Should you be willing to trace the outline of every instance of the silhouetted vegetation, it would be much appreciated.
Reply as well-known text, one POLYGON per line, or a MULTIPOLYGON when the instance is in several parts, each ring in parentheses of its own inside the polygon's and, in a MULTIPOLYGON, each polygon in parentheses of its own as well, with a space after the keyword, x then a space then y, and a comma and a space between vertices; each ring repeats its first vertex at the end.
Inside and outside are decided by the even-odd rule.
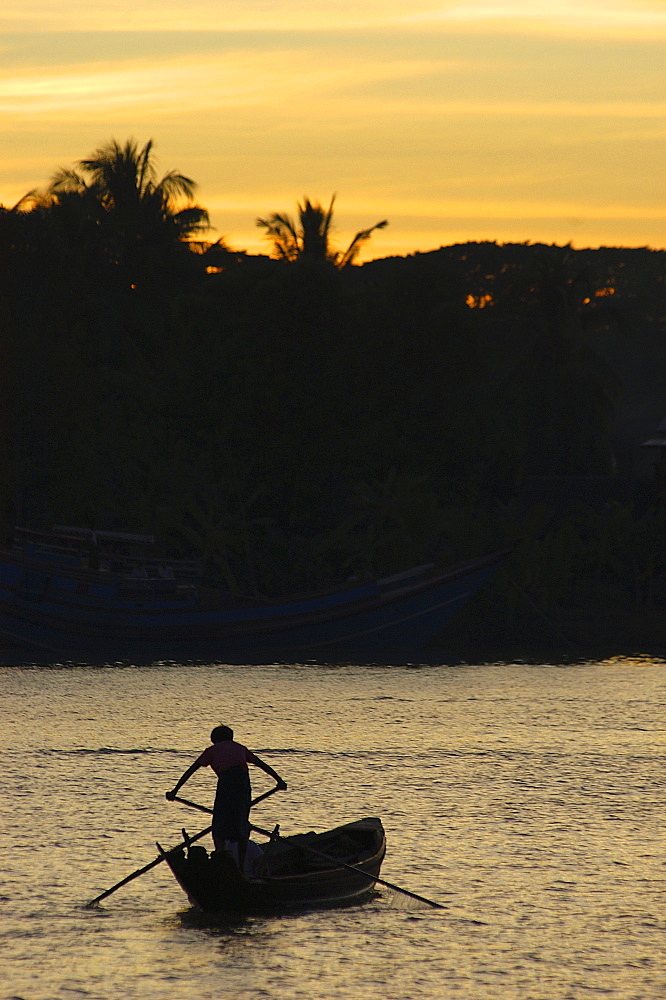
POLYGON ((297 204, 298 218, 296 222, 289 214, 275 212, 265 219, 257 218, 257 225, 265 230, 265 234, 271 244, 274 258, 288 262, 329 263, 340 269, 350 266, 355 263, 361 250, 376 230, 384 228, 388 225, 388 220, 381 221, 369 228, 358 232, 344 251, 336 250, 332 245, 333 212, 335 199, 334 195, 327 210, 319 204, 310 202, 308 198, 297 204))
POLYGON ((527 601, 561 621, 561 609, 645 607, 658 600, 665 572, 664 515, 651 489, 649 459, 639 447, 665 415, 666 253, 643 249, 469 244, 349 267, 362 232, 346 254, 335 254, 328 241, 331 211, 304 200, 297 222, 277 214, 262 222, 280 259, 243 254, 203 239, 206 211, 192 202, 194 183, 174 171, 158 180, 151 146, 106 145, 72 170, 59 171, 46 192, 0 213, 0 317, 2 426, 0 502, 4 527, 64 523, 154 532, 174 551, 204 556, 209 580, 240 593, 279 593, 324 586, 355 573, 389 573, 426 560, 447 563, 521 539, 514 560, 486 600, 484 614, 496 630, 524 629, 527 601), (306 228, 316 228, 320 253, 306 252, 306 228))

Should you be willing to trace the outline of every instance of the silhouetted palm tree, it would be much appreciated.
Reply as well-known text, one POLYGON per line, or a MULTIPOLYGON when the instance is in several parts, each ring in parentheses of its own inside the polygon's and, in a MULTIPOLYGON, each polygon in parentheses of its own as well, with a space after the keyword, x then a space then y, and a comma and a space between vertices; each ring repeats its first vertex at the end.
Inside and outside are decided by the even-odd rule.
POLYGON ((354 263, 362 247, 370 238, 373 232, 388 225, 388 220, 384 220, 365 230, 358 232, 345 251, 339 251, 332 248, 331 241, 333 211, 335 196, 333 196, 327 209, 305 197, 302 203, 297 203, 298 216, 296 221, 287 213, 273 213, 265 219, 258 218, 255 224, 266 231, 266 237, 272 242, 274 255, 279 259, 290 261, 328 262, 341 269, 354 263))
POLYGON ((91 227, 103 244, 103 252, 109 261, 124 268, 130 281, 136 280, 137 273, 152 257, 151 265, 163 266, 169 256, 182 250, 184 242, 193 235, 209 228, 209 219, 206 210, 192 203, 196 186, 193 180, 175 171, 170 171, 158 179, 151 139, 141 148, 130 138, 122 147, 115 139, 99 148, 89 157, 78 162, 77 169, 61 169, 53 177, 47 192, 47 203, 61 215, 69 230, 73 223, 81 234, 90 235, 91 227))

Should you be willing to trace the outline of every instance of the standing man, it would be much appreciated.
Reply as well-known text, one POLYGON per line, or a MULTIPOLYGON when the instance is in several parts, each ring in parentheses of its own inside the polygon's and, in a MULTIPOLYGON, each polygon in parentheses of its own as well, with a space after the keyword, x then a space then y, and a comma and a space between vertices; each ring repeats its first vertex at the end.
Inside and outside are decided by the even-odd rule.
POLYGON ((212 834, 216 850, 225 850, 227 840, 236 843, 238 848, 238 864, 242 873, 250 830, 249 815, 251 804, 251 787, 248 768, 248 763, 258 767, 275 780, 279 789, 285 790, 288 786, 274 770, 243 745, 234 741, 232 729, 226 726, 218 726, 210 733, 211 744, 183 774, 172 790, 166 793, 167 800, 173 801, 182 785, 201 767, 210 766, 218 777, 213 813, 212 834))

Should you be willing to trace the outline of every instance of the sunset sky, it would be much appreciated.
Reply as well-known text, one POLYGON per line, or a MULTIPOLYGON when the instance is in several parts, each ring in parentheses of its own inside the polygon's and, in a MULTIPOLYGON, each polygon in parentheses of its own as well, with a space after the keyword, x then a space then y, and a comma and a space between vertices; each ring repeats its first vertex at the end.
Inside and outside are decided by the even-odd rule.
POLYGON ((176 169, 198 181, 198 202, 209 210, 215 229, 233 248, 267 252, 255 217, 292 209, 303 195, 324 202, 337 193, 337 239, 346 245, 356 230, 388 217, 390 226, 374 235, 367 257, 424 251, 458 241, 481 240, 666 247, 666 0, 244 0, 97 0, 95 5, 73 0, 5 0, 0 15, 0 204, 11 206, 28 190, 44 186, 58 167, 68 167, 112 138, 154 139, 160 171, 176 169))

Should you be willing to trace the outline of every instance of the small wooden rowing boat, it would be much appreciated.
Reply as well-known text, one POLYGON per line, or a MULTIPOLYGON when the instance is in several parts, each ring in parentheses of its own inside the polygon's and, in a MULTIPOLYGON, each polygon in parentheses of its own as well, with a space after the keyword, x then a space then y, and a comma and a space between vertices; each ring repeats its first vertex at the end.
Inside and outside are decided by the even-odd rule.
POLYGON ((193 905, 208 913, 252 912, 318 905, 341 905, 360 901, 371 892, 378 877, 386 849, 385 833, 379 818, 365 818, 316 835, 312 832, 285 837, 273 837, 265 847, 252 875, 242 875, 232 855, 222 851, 210 852, 196 844, 180 845, 163 853, 164 859, 193 905))

